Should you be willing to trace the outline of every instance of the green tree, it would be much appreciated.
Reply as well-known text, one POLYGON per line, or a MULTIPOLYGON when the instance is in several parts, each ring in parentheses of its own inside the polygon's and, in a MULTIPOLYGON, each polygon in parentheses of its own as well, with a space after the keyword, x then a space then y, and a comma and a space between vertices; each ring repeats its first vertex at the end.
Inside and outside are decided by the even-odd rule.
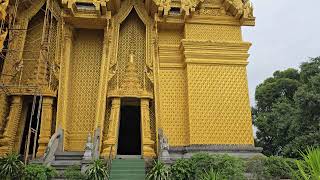
POLYGON ((272 75, 274 76, 267 79, 261 84, 257 86, 255 98, 256 102, 256 106, 253 110, 253 120, 254 124, 258 129, 256 142, 258 146, 263 147, 265 155, 282 155, 290 157, 299 157, 298 149, 304 149, 308 146, 316 145, 320 145, 320 57, 316 58, 313 58, 308 61, 301 64, 300 71, 292 68, 282 71, 277 71, 272 75))

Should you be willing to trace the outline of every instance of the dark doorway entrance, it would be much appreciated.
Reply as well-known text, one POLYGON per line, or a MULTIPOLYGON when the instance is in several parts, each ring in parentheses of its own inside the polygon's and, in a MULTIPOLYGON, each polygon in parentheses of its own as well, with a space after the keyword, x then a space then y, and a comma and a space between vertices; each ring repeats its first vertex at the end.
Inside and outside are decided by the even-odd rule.
POLYGON ((139 103, 135 102, 123 102, 121 103, 120 116, 120 122, 119 135, 117 153, 119 155, 141 155, 141 142, 140 121, 140 107, 139 103))
MULTIPOLYGON (((24 127, 22 139, 20 147, 20 153, 23 158, 25 158, 26 155, 27 141, 29 131, 30 119, 31 121, 31 128, 36 130, 37 128, 37 119, 39 116, 39 124, 38 126, 40 130, 41 118, 41 109, 39 109, 39 105, 40 97, 36 97, 36 99, 34 99, 34 109, 32 108, 33 106, 33 101, 29 102, 27 108, 28 108, 27 112, 26 119, 24 127), (32 114, 33 111, 33 116, 32 114)), ((31 132, 30 137, 29 147, 28 154, 27 156, 31 156, 33 152, 34 144, 36 147, 36 152, 39 145, 38 146, 38 141, 40 132, 37 133, 37 137, 35 137, 35 132, 31 132)), ((35 97, 27 97, 31 99, 30 100, 34 98, 35 97)))

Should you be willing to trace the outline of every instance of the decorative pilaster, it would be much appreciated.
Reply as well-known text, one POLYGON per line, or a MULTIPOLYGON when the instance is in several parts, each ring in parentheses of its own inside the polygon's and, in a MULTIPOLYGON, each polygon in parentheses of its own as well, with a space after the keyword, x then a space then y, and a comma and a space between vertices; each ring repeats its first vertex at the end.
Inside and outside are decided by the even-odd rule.
POLYGON ((3 137, 0 141, 0 146, 1 144, 0 151, 0 155, 4 155, 5 154, 13 151, 14 149, 14 143, 18 129, 18 125, 20 121, 21 116, 22 104, 22 97, 20 96, 13 96, 12 98, 12 102, 10 108, 10 112, 8 118, 7 127, 6 125, 5 131, 3 137))
POLYGON ((39 157, 43 156, 50 139, 51 135, 52 122, 53 104, 53 98, 51 97, 45 97, 43 98, 42 107, 41 120, 40 133, 38 143, 39 145, 37 153, 37 157, 39 157))
POLYGON ((4 128, 6 115, 7 115, 8 107, 7 97, 5 93, 1 93, 0 96, 0 133, 2 133, 4 128))
POLYGON ((119 118, 120 114, 120 98, 114 98, 113 97, 112 102, 111 112, 109 120, 110 125, 109 125, 107 138, 104 142, 103 140, 103 146, 105 147, 103 150, 102 156, 108 156, 111 150, 111 146, 112 148, 112 156, 114 157, 116 154, 116 145, 118 137, 119 118))
POLYGON ((155 142, 151 139, 150 122, 149 102, 149 99, 141 99, 141 118, 142 130, 142 134, 143 140, 142 138, 143 150, 143 157, 151 158, 156 156, 154 149, 154 146, 155 142))
MULTIPOLYGON (((56 125, 56 129, 61 128, 65 130, 65 136, 66 138, 68 133, 66 128, 67 124, 67 104, 68 100, 69 84, 69 74, 70 70, 71 52, 72 48, 73 32, 73 28, 70 26, 66 24, 63 25, 64 42, 63 47, 64 47, 63 52, 63 56, 61 64, 61 69, 60 74, 58 102, 58 108, 56 125)), ((67 141, 65 138, 65 146, 63 147, 67 148, 67 141)))

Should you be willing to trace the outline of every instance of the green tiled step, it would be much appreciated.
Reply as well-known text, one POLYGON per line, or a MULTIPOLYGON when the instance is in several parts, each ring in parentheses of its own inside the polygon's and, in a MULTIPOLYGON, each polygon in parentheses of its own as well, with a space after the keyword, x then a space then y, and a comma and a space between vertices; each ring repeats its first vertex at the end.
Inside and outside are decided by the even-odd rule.
POLYGON ((110 179, 113 180, 144 180, 145 178, 145 163, 143 159, 137 158, 131 158, 127 159, 116 159, 112 161, 110 179))
POLYGON ((145 175, 143 174, 117 174, 115 175, 111 175, 110 179, 113 180, 145 180, 145 175))

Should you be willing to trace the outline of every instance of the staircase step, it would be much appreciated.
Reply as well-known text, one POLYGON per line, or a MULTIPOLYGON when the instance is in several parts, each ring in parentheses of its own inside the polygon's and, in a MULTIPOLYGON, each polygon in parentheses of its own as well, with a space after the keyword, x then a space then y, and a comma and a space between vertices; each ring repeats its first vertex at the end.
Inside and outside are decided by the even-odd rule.
POLYGON ((113 169, 111 173, 112 174, 145 174, 145 170, 140 168, 141 169, 113 169))
POLYGON ((81 162, 77 162, 63 161, 53 161, 51 164, 51 166, 58 170, 64 170, 71 166, 79 166, 80 168, 81 162))
POLYGON ((112 180, 143 180, 145 179, 145 175, 143 174, 118 174, 114 175, 111 175, 110 178, 112 180))
POLYGON ((115 159, 117 160, 113 160, 112 163, 113 164, 123 163, 132 164, 130 163, 135 164, 145 164, 145 161, 140 159, 139 160, 129 159, 121 160, 115 159))
POLYGON ((113 160, 111 166, 111 170, 110 179, 113 180, 144 180, 145 178, 145 161, 139 157, 133 158, 130 155, 130 158, 118 159, 113 160))
POLYGON ((59 152, 61 153, 56 153, 55 156, 55 160, 82 160, 84 152, 59 152))
POLYGON ((140 155, 118 155, 117 154, 116 159, 142 159, 142 156, 140 155))
POLYGON ((145 166, 126 166, 128 165, 114 166, 112 164, 111 169, 112 170, 138 170, 145 169, 145 166))

